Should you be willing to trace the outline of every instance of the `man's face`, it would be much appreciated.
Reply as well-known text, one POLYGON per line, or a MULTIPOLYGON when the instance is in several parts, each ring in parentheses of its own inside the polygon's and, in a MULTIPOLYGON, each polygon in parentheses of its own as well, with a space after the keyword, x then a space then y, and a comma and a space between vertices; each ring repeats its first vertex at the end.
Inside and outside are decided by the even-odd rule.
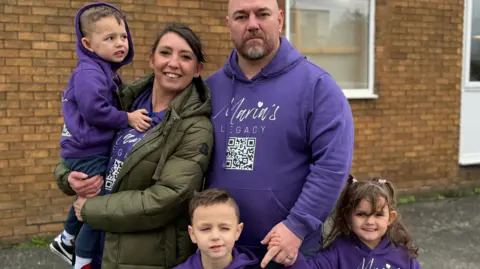
POLYGON ((227 25, 230 31, 231 37, 235 47, 241 56, 249 60, 259 60, 273 53, 279 46, 279 38, 282 31, 284 19, 283 13, 279 8, 276 0, 230 0, 228 8, 227 25))

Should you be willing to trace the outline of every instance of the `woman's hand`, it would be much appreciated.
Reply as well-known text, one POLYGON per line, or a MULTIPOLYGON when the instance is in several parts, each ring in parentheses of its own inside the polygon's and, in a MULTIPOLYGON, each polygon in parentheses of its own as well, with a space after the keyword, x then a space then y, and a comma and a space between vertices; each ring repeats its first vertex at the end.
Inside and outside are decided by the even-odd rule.
POLYGON ((83 206, 87 199, 83 197, 79 196, 75 202, 74 203, 75 214, 78 220, 82 222, 83 222, 83 220, 81 216, 81 211, 83 207, 83 206))
POLYGON ((99 194, 103 185, 103 177, 98 175, 91 178, 87 179, 87 175, 83 173, 73 171, 75 172, 71 172, 68 178, 68 181, 73 191, 74 191, 80 196, 87 198, 93 197, 99 194))

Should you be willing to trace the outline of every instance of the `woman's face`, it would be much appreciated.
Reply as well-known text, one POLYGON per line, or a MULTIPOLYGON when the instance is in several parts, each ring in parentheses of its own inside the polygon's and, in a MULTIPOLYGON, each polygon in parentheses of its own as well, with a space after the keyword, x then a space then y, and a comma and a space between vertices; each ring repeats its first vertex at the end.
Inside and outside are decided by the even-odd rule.
POLYGON ((154 53, 150 55, 150 67, 154 70, 156 83, 159 85, 161 90, 166 91, 181 92, 191 83, 193 78, 199 76, 203 68, 203 64, 199 63, 194 53, 186 41, 176 33, 170 32, 164 35, 160 40, 156 48, 154 53))

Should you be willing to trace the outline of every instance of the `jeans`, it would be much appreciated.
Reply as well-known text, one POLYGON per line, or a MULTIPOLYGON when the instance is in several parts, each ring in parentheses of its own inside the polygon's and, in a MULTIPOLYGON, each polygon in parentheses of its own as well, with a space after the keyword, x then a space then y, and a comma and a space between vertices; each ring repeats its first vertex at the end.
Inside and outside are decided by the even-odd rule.
MULTIPOLYGON (((73 235, 77 234, 75 242, 75 255, 84 258, 92 258, 95 253, 95 248, 100 236, 100 231, 95 230, 89 225, 79 221, 75 214, 74 207, 72 206, 67 217, 64 227, 65 231, 73 235)), ((104 156, 92 156, 94 157, 76 158, 65 158, 65 165, 71 170, 81 172, 87 174, 89 178, 96 175, 105 175, 109 160, 109 158, 104 156)), ((104 194, 104 188, 103 186, 100 195, 104 194)))

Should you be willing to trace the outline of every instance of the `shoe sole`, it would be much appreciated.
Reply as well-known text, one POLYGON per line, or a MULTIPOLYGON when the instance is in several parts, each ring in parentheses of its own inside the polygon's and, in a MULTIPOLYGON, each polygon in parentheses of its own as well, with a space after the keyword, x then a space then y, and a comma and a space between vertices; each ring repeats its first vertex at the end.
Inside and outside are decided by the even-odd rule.
POLYGON ((69 257, 67 257, 62 253, 58 251, 58 250, 54 248, 52 244, 50 244, 49 247, 52 253, 53 252, 55 254, 70 265, 72 266, 72 261, 67 258, 69 257))

